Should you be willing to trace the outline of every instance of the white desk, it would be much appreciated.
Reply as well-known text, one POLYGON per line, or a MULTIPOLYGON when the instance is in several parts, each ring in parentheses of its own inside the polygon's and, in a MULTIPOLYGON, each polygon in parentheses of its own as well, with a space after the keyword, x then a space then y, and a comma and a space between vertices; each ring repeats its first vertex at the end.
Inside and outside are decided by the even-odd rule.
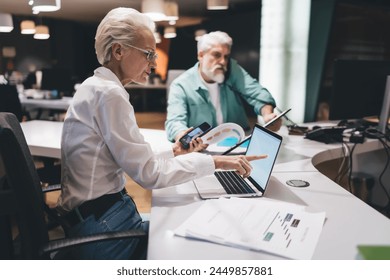
POLYGON ((63 97, 60 99, 31 99, 27 98, 22 95, 18 98, 20 98, 21 105, 28 111, 36 109, 45 109, 62 110, 66 111, 70 105, 72 101, 72 97, 63 97))
MULTIPOLYGON (((308 206, 312 210, 325 211, 327 218, 314 254, 313 259, 355 259, 357 255, 357 244, 390 244, 390 220, 360 200, 319 172, 314 166, 324 161, 340 157, 340 144, 327 145, 304 139, 300 136, 289 136, 284 133, 284 141, 265 197, 258 199, 260 204, 262 199, 272 199, 286 201, 308 206), (290 179, 301 179, 309 182, 311 186, 304 188, 295 188, 287 186, 285 182, 290 179)), ((196 210, 202 204, 192 182, 153 191, 148 253, 148 259, 278 259, 279 257, 264 253, 232 248, 220 245, 173 236, 171 232, 196 210)), ((22 123, 22 127, 32 154, 60 158, 60 140, 62 128, 62 122, 34 121, 22 123)), ((171 144, 166 140, 165 132, 161 130, 141 129, 147 141, 151 142, 155 148, 164 147, 171 144)), ((369 141, 356 147, 355 154, 365 154, 382 148, 377 141, 369 141)))
MULTIPOLYGON (((72 97, 65 96, 60 99, 36 99, 28 98, 24 95, 20 93, 19 98, 22 105, 26 111, 30 111, 39 109, 54 110, 62 110, 66 111, 70 105, 72 101, 72 97)), ((128 90, 142 90, 142 100, 144 110, 147 106, 147 95, 146 90, 148 93, 153 92, 166 91, 166 84, 146 85, 129 84, 124 87, 128 90)))
POLYGON ((49 121, 37 120, 22 122, 21 125, 24 134, 31 153, 34 156, 41 156, 60 159, 61 157, 61 136, 62 132, 63 124, 62 122, 49 121))
MULTIPOLYGON (((340 157, 341 144, 328 145, 304 139, 300 136, 291 136, 284 134, 284 141, 267 191, 264 198, 256 198, 260 202, 265 199, 270 199, 291 202, 306 206, 313 211, 326 211, 326 221, 312 259, 356 259, 358 254, 357 245, 362 244, 390 244, 390 220, 331 180, 319 172, 313 165, 328 160, 340 157), (304 188, 296 188, 288 186, 285 182, 290 179, 301 179, 309 182, 311 186, 304 188)), ((149 236, 148 259, 272 259, 280 259, 280 257, 261 252, 256 252, 219 245, 207 242, 182 238, 173 235, 172 231, 188 218, 202 203, 192 182, 153 191, 150 231, 149 236)), ((362 145, 358 145, 353 154, 362 154, 382 148, 377 141, 369 141, 362 145)))
MULTIPOLYGON (((61 137, 63 125, 63 122, 48 121, 42 120, 34 120, 32 121, 22 122, 21 126, 31 153, 33 156, 41 156, 60 159, 61 157, 61 137)), ((153 143, 153 149, 161 149, 166 147, 171 144, 166 139, 165 131, 161 130, 147 129, 141 129, 141 132, 144 136, 146 141, 153 143), (161 141, 161 139, 165 139, 165 141, 161 141)))

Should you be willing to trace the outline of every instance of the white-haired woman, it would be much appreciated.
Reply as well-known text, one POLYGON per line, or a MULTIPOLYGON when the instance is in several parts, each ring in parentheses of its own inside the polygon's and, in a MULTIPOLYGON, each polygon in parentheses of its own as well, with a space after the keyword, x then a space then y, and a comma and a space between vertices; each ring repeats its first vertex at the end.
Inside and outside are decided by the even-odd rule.
MULTIPOLYGON (((184 150, 179 143, 174 143, 171 150, 156 155, 141 134, 136 122, 133 108, 129 101, 129 94, 123 86, 130 82, 145 84, 152 70, 156 65, 155 39, 153 35, 154 23, 146 16, 133 9, 127 8, 117 8, 110 11, 101 22, 97 29, 95 40, 96 55, 101 66, 95 70, 94 75, 83 82, 78 89, 68 110, 64 123, 62 138, 62 190, 56 208, 67 224, 67 233, 72 236, 83 235, 93 233, 131 229, 141 229, 148 231, 149 223, 142 220, 132 199, 125 193, 125 173, 146 189, 159 188, 186 182, 205 175, 212 174, 216 168, 235 169, 244 176, 248 176, 251 170, 249 160, 260 158, 210 156, 192 152, 198 145, 202 145, 201 140, 194 140, 189 150, 184 150)), ((146 246, 140 247, 137 241, 124 239, 87 245, 73 253, 76 259, 127 259, 133 257, 135 252, 141 252, 142 257, 146 257, 146 246)))

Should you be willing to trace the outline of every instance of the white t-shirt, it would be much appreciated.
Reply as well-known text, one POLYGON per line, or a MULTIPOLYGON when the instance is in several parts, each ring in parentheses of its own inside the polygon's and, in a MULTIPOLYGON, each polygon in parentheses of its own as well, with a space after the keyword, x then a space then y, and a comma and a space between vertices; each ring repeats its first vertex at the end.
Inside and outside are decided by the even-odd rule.
POLYGON ((217 82, 211 83, 206 82, 200 74, 200 76, 203 82, 207 88, 209 92, 210 99, 216 111, 216 120, 218 125, 223 123, 223 118, 220 101, 220 90, 219 85, 217 82))
POLYGON ((166 187, 189 181, 206 175, 213 174, 215 167, 212 157, 197 152, 175 157, 171 149, 157 154, 152 151, 150 144, 145 141, 137 125, 133 108, 129 101, 129 95, 114 73, 107 68, 101 67, 95 70, 94 76, 87 79, 78 89, 69 108, 64 122, 61 145, 62 167, 62 190, 57 207, 59 211, 63 213, 71 210, 87 200, 92 200, 105 194, 118 192, 125 187, 125 173, 142 186, 148 189, 166 187))

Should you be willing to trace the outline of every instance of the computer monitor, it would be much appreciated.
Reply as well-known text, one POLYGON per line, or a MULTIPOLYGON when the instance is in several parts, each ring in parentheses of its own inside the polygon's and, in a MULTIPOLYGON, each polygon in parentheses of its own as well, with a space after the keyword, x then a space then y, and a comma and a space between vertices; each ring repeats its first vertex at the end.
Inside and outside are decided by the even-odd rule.
POLYGON ((378 117, 381 111, 387 76, 390 75, 390 61, 375 61, 353 60, 335 60, 334 65, 333 85, 329 108, 329 120, 360 119, 373 116, 378 117))
POLYGON ((387 130, 389 125, 390 111, 390 74, 388 77, 387 75, 387 80, 385 89, 384 94, 382 107, 381 112, 379 118, 378 131, 379 131, 386 135, 387 130))
POLYGON ((56 90, 66 96, 71 96, 71 95, 73 91, 73 85, 72 83, 70 70, 63 68, 46 68, 42 69, 42 74, 41 89, 46 90, 56 90))

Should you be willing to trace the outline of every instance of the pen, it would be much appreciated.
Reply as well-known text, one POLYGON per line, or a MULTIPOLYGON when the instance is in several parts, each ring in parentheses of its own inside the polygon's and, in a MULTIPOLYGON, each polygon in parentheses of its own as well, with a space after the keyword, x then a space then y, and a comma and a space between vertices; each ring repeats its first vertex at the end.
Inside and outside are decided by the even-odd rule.
MULTIPOLYGON (((286 113, 284 116, 283 114, 283 119, 284 117, 287 121, 291 122, 294 126, 297 126, 297 124, 287 117, 286 113)), ((274 108, 277 109, 280 113, 283 112, 280 108, 276 107, 274 108)))

